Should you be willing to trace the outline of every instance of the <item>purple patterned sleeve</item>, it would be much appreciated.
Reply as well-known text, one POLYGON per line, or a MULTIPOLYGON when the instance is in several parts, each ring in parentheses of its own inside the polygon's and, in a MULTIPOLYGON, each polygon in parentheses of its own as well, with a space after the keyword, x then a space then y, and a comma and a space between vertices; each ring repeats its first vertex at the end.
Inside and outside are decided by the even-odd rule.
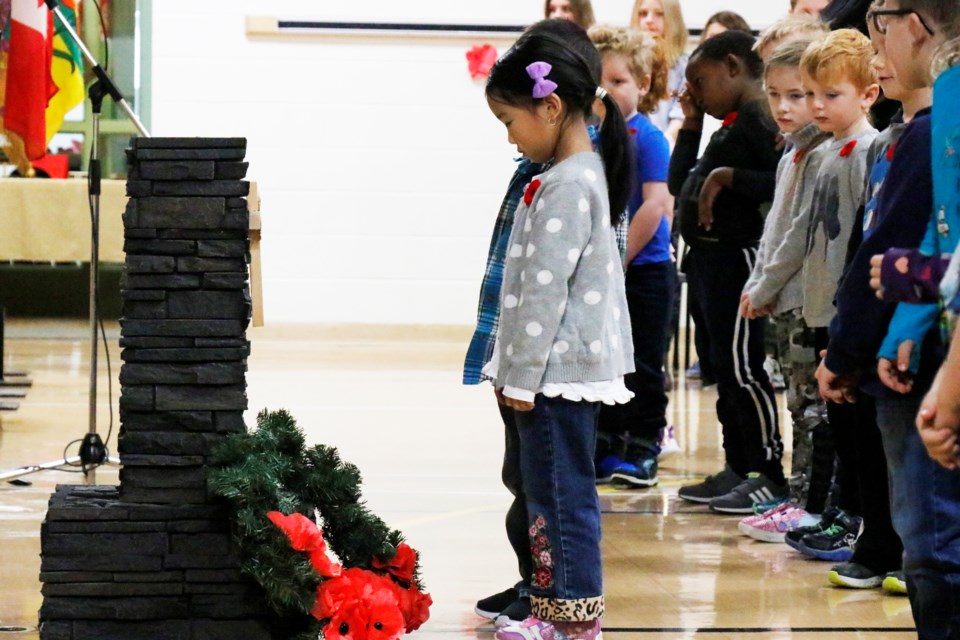
POLYGON ((940 300, 940 282, 949 264, 950 256, 930 256, 920 253, 918 249, 906 249, 892 248, 885 253, 881 265, 881 274, 880 283, 885 301, 915 303, 934 303, 940 300))

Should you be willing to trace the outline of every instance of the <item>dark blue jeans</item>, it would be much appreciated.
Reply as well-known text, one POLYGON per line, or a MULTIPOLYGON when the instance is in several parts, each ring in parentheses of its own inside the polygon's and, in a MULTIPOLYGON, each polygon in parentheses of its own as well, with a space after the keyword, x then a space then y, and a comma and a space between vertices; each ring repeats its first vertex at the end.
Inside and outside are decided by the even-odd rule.
POLYGON ((515 412, 521 447, 520 461, 523 486, 527 499, 529 545, 532 559, 531 600, 534 616, 551 621, 586 621, 600 618, 603 613, 602 579, 600 545, 600 507, 595 485, 594 454, 596 443, 599 403, 575 402, 537 394, 534 409, 529 412, 515 412))
POLYGON ((912 609, 920 640, 955 640, 960 637, 960 471, 946 470, 929 457, 914 425, 920 402, 919 396, 876 399, 877 421, 882 435, 891 487, 891 509, 894 527, 902 540, 904 549, 903 564, 912 609))
MULTIPOLYGON (((666 413, 668 398, 664 390, 664 359, 671 329, 670 318, 676 279, 676 270, 672 261, 628 267, 625 285, 633 339, 635 372, 625 376, 625 384, 634 394, 634 398, 625 405, 604 405, 601 409, 599 428, 601 433, 617 436, 625 433, 648 449, 650 455, 656 456, 659 452, 659 430, 666 426, 666 413)), ((635 457, 628 446, 628 458, 635 457)))

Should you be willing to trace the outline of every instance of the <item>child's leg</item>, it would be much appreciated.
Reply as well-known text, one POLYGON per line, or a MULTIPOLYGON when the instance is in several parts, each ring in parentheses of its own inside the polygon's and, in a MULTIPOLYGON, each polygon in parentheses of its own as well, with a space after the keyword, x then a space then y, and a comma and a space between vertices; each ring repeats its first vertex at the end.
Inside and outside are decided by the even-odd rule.
POLYGON ((531 592, 533 616, 545 620, 561 622, 585 622, 599 619, 603 614, 603 604, 600 547, 600 509, 596 491, 593 459, 599 403, 573 402, 560 398, 548 398, 539 393, 535 400, 535 408, 529 412, 515 412, 521 443, 521 466, 529 520, 529 542, 533 565, 531 592))
MULTIPOLYGON (((791 495, 800 504, 815 508, 814 513, 821 513, 832 476, 833 454, 832 445, 829 452, 829 469, 825 478, 819 477, 814 487, 814 433, 818 427, 826 422, 826 408, 819 396, 816 380, 814 376, 818 362, 814 333, 805 323, 798 309, 776 316, 772 328, 782 361, 783 373, 786 384, 787 407, 790 412, 793 429, 793 450, 789 482, 791 495), (810 494, 814 495, 814 504, 810 505, 807 499, 810 494)), ((817 439, 822 445, 822 438, 817 439)))
POLYGON ((747 321, 738 313, 740 296, 755 257, 755 250, 698 250, 694 269, 698 299, 710 337, 712 358, 718 381, 717 414, 723 428, 724 446, 727 462, 736 473, 743 476, 750 472, 761 472, 779 486, 785 483, 781 462, 782 452, 775 395, 764 370, 763 322, 757 320, 747 321))
POLYGON ((502 482, 514 497, 506 516, 506 533, 518 560, 518 566, 522 582, 525 587, 529 585, 532 568, 532 561, 529 550, 528 525, 526 498, 523 488, 520 459, 520 450, 521 444, 514 410, 504 405, 498 404, 505 429, 505 449, 502 470, 502 482))
POLYGON ((624 425, 628 434, 627 460, 633 462, 642 455, 656 456, 659 452, 659 432, 666 424, 666 411, 669 401, 664 389, 663 363, 670 332, 670 313, 676 273, 671 262, 629 267, 626 278, 626 293, 633 337, 635 372, 626 376, 627 386, 636 395, 624 408, 624 425), (646 448, 640 452, 638 447, 646 448))
POLYGON ((960 471, 945 469, 929 457, 913 423, 918 410, 923 389, 916 396, 878 397, 876 402, 878 425, 882 435, 890 478, 891 504, 894 525, 903 542, 904 549, 903 562, 913 614, 921 638, 956 638, 960 632, 960 471))

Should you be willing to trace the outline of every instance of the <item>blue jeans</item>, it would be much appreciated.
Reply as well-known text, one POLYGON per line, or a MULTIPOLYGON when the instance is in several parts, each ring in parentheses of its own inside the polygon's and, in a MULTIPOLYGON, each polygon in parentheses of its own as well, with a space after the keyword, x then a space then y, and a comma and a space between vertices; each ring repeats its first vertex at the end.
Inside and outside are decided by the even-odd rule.
POLYGON ((520 462, 528 513, 530 545, 533 567, 531 578, 531 602, 534 617, 552 621, 589 621, 603 616, 602 576, 600 546, 600 507, 595 485, 594 453, 596 444, 599 403, 575 402, 537 394, 532 412, 515 412, 520 441, 520 462))
POLYGON ((921 398, 916 397, 876 398, 877 420, 883 440, 891 487, 891 509, 894 527, 902 540, 904 549, 903 567, 906 577, 910 601, 920 640, 960 639, 960 471, 949 471, 930 459, 914 425, 921 398))

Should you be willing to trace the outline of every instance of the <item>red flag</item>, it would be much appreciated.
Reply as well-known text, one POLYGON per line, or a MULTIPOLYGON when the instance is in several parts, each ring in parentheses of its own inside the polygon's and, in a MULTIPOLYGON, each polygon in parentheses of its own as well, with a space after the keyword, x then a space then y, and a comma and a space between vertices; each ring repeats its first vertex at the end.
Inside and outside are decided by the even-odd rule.
POLYGON ((51 76, 53 21, 52 14, 42 0, 12 0, 4 123, 5 127, 23 140, 27 157, 32 160, 42 158, 46 152, 46 134, 45 113, 49 99, 57 90, 51 76))

